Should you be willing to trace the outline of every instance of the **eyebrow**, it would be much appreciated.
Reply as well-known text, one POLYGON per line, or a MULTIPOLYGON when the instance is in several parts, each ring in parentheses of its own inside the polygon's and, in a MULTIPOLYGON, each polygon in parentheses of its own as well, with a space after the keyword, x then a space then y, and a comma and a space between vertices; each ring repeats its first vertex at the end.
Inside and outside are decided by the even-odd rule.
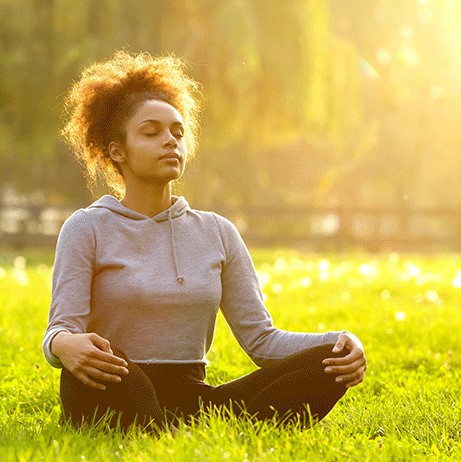
MULTIPOLYGON (((140 122, 139 125, 150 123, 155 124, 163 124, 163 122, 158 120, 152 119, 147 119, 140 122)), ((169 124, 172 126, 178 126, 184 128, 184 126, 182 122, 178 121, 174 121, 169 124)))

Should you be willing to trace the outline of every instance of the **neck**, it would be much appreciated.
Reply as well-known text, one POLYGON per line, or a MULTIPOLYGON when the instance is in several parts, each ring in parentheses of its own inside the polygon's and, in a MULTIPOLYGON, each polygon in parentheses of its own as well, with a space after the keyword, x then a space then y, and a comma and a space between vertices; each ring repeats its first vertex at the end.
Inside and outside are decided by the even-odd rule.
POLYGON ((165 185, 160 185, 150 184, 139 187, 140 185, 126 184, 126 191, 125 196, 121 202, 125 207, 147 216, 152 217, 169 208, 172 204, 171 188, 169 183, 165 185))

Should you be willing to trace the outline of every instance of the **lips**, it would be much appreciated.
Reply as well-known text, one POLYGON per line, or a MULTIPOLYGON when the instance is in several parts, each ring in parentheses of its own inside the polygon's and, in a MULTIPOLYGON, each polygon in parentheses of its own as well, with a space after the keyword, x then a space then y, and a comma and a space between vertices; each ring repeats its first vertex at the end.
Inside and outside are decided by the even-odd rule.
POLYGON ((179 154, 175 153, 168 153, 159 157, 159 160, 176 160, 180 161, 181 157, 179 154))

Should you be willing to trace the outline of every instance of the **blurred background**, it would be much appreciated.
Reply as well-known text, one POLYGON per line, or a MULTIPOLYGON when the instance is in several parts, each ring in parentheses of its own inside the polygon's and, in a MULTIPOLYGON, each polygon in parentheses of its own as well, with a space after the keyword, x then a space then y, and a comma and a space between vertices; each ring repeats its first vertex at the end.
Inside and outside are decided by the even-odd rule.
POLYGON ((19 0, 0 0, 0 240, 7 246, 53 245, 63 220, 77 207, 86 206, 95 199, 86 189, 80 167, 58 135, 64 94, 86 65, 111 56, 116 49, 174 54, 187 60, 192 75, 202 83, 205 100, 199 151, 177 189, 194 208, 214 210, 233 220, 250 246, 303 246, 314 250, 425 251, 461 251, 461 209, 458 196, 461 173, 461 2, 452 0, 19 0))

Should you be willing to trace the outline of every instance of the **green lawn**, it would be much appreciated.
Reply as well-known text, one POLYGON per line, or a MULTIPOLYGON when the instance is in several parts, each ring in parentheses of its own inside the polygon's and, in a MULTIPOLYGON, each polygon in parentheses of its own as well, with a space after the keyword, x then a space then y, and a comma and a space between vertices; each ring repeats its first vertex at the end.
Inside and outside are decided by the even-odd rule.
MULTIPOLYGON (((157 440, 135 430, 124 437, 119 433, 88 429, 80 433, 59 427, 58 372, 47 365, 41 353, 41 340, 46 324, 50 294, 52 254, 28 253, 25 261, 11 252, 0 253, 0 452, 0 461, 54 460, 73 461, 125 460, 130 461, 268 461, 461 460, 461 387, 460 383, 461 299, 461 257, 451 255, 432 257, 363 254, 322 256, 284 251, 255 251, 253 254, 270 310, 278 327, 300 331, 315 331, 347 329, 357 334, 364 343, 369 364, 365 383, 348 391, 345 397, 321 423, 308 431, 295 428, 277 429, 270 423, 253 426, 247 421, 227 420, 218 415, 206 416, 195 426, 181 427, 179 436, 174 439, 167 433, 157 440)), ((214 344, 209 359, 208 379, 212 384, 229 380, 249 371, 254 367, 241 350, 220 317, 214 344)))

